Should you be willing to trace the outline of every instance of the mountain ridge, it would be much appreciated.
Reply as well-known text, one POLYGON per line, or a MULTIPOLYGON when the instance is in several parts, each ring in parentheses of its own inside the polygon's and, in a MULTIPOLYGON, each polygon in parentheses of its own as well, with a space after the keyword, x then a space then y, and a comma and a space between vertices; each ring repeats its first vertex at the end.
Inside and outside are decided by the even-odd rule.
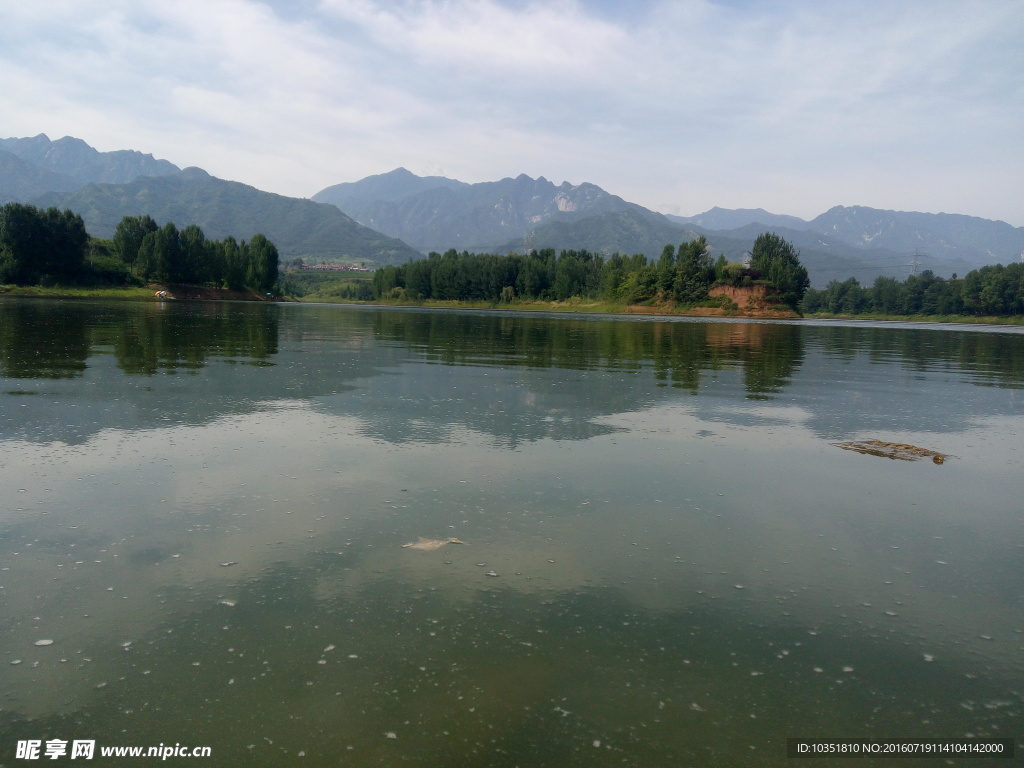
POLYGON ((928 268, 945 277, 990 263, 1016 261, 1024 251, 1024 229, 1004 222, 958 214, 897 211, 858 206, 834 206, 810 221, 761 209, 713 208, 691 217, 664 215, 627 201, 589 182, 555 184, 544 177, 519 176, 472 184, 440 176, 418 176, 403 168, 322 189, 310 201, 285 196, 214 178, 199 168, 184 168, 131 149, 100 153, 82 140, 67 136, 54 142, 41 133, 35 137, 0 139, 0 203, 9 201, 75 207, 99 236, 110 232, 121 216, 148 214, 181 224, 198 223, 212 236, 251 236, 253 227, 275 230, 282 254, 333 260, 349 257, 384 264, 450 249, 502 252, 533 247, 582 248, 605 254, 616 251, 656 258, 664 245, 704 233, 715 251, 738 259, 760 232, 775 231, 801 249, 816 285, 826 278, 856 276, 868 283, 877 274, 905 275, 910 269, 928 268), (177 178, 174 185, 146 180, 177 178), (324 203, 328 213, 307 207, 324 203))
POLYGON ((151 154, 146 154, 133 150, 118 150, 110 152, 100 152, 81 139, 67 136, 52 142, 44 133, 32 137, 0 139, 0 150, 7 151, 38 168, 72 178, 82 185, 90 183, 127 183, 143 176, 158 176, 178 172, 180 168, 166 160, 158 160, 151 154))
POLYGON ((355 182, 340 183, 326 188, 309 198, 317 202, 333 204, 344 212, 350 201, 371 198, 376 201, 394 201, 413 194, 435 188, 455 188, 468 185, 466 183, 438 176, 419 177, 404 168, 400 167, 386 173, 370 176, 355 182))
POLYGON ((275 243, 283 259, 299 257, 353 262, 398 263, 421 255, 405 243, 362 226, 333 206, 263 191, 242 183, 218 179, 199 168, 191 167, 169 175, 139 178, 128 184, 90 184, 66 195, 49 193, 36 201, 39 205, 69 208, 82 215, 88 231, 96 237, 111 237, 117 224, 123 216, 151 215, 160 225, 170 221, 181 227, 196 223, 210 239, 221 239, 230 236, 245 240, 260 232, 275 243))
MULTIPOLYGON (((408 193, 403 195, 394 187, 386 198, 374 194, 370 184, 358 187, 365 179, 346 188, 346 212, 360 223, 404 240, 421 251, 446 250, 453 247, 462 250, 490 250, 527 233, 537 226, 551 220, 569 220, 612 211, 637 210, 650 217, 662 217, 587 182, 575 185, 565 181, 557 186, 542 176, 535 179, 524 174, 495 181, 470 184, 443 177, 429 177, 430 181, 416 188, 407 177, 419 178, 402 168, 368 179, 376 180, 399 174, 408 193)), ((337 198, 333 192, 339 184, 315 194, 313 199, 326 201, 337 198)))
POLYGON ((809 224, 806 220, 790 215, 770 213, 762 208, 752 209, 726 209, 715 206, 709 210, 695 216, 685 217, 673 215, 667 216, 670 220, 687 225, 695 225, 714 230, 732 230, 754 223, 758 223, 768 226, 783 226, 795 229, 807 228, 809 224))
POLYGON ((80 182, 66 175, 41 168, 8 151, 0 149, 0 204, 11 202, 24 202, 51 191, 70 192, 81 186, 80 182))
POLYGON ((369 188, 353 181, 347 201, 351 215, 363 224, 406 241, 423 251, 448 249, 504 252, 543 247, 587 249, 606 255, 616 251, 656 258, 667 242, 677 242, 688 232, 706 234, 713 249, 738 259, 760 232, 774 231, 804 250, 815 283, 854 276, 869 282, 877 275, 904 276, 917 266, 947 276, 998 261, 1013 262, 1024 248, 1024 230, 1002 222, 960 215, 889 211, 861 206, 835 206, 811 220, 755 209, 727 209, 716 207, 692 217, 666 216, 626 201, 590 183, 554 185, 542 176, 534 180, 526 175, 473 185, 433 176, 430 189, 416 188, 409 180, 419 178, 402 168, 372 179, 401 175, 408 195, 394 188, 388 200, 376 200, 369 188))

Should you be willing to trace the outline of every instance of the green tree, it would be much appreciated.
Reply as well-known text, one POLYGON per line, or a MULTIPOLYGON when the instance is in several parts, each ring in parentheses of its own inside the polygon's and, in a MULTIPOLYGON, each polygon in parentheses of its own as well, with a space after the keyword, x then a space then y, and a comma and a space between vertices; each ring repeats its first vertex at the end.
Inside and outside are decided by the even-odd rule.
POLYGON ((209 280, 211 261, 207 241, 202 229, 198 225, 192 224, 185 227, 179 234, 180 254, 180 282, 197 283, 205 283, 209 280))
POLYGON ((245 277, 245 266, 242 249, 234 237, 228 235, 219 245, 223 267, 223 280, 227 288, 233 290, 240 290, 244 287, 245 277))
POLYGON ((674 245, 668 244, 664 248, 657 262, 657 283, 658 289, 666 295, 672 292, 676 277, 677 258, 674 245))
POLYGON ((6 283, 27 284, 37 282, 39 275, 38 266, 42 263, 45 238, 42 220, 36 208, 19 203, 7 203, 0 211, 0 282, 6 283))
POLYGON ((703 235, 694 240, 680 245, 678 253, 676 273, 673 285, 673 292, 676 300, 685 303, 694 303, 707 298, 709 288, 715 277, 715 266, 711 259, 706 239, 703 235))
POLYGON ((372 282, 374 295, 377 299, 387 297, 396 288, 404 288, 404 279, 401 268, 397 266, 385 266, 375 271, 372 282))
POLYGON ((89 239, 81 216, 69 210, 62 211, 52 207, 43 211, 33 206, 16 203, 9 203, 0 208, 0 282, 13 282, 21 284, 31 284, 43 281, 78 280, 82 275, 89 239))
POLYGON ((271 292, 277 283, 279 270, 279 254, 275 245, 262 234, 255 234, 248 243, 249 274, 248 287, 262 293, 271 292))
POLYGON ((751 268, 761 273, 763 279, 778 290, 783 301, 792 308, 797 308, 810 284, 808 273, 799 261, 799 254, 791 244, 775 233, 763 233, 756 238, 752 252, 751 268))
POLYGON ((409 297, 416 300, 431 298, 431 259, 421 259, 409 262, 406 266, 406 292, 409 297))
POLYGON ((183 274, 179 233, 173 222, 169 222, 160 229, 145 236, 139 254, 139 267, 145 277, 158 281, 182 282, 183 274))
POLYGON ((138 217, 126 216, 117 224, 112 240, 114 249, 124 263, 131 267, 135 266, 143 240, 148 233, 156 232, 159 228, 154 219, 148 215, 138 217))

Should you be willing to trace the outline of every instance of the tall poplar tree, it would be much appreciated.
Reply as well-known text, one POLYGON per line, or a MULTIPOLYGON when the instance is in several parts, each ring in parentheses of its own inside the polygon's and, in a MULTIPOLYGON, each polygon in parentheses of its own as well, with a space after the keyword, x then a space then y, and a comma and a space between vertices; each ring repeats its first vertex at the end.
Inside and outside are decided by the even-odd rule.
POLYGON ((799 254, 791 244, 775 233, 763 233, 756 238, 752 253, 751 268, 759 271, 767 282, 779 290, 782 300, 796 310, 810 284, 808 273, 799 261, 799 254))

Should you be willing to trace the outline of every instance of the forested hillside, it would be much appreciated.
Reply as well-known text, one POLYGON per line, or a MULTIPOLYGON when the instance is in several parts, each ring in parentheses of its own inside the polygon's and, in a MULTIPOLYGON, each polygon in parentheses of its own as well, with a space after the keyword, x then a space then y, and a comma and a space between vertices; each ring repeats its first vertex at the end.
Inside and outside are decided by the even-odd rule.
POLYGON ((382 264, 397 263, 422 255, 400 241, 364 227, 332 206, 265 192, 243 184, 217 179, 196 167, 166 176, 141 178, 127 185, 92 184, 69 195, 48 197, 45 204, 72 209, 81 214, 90 232, 99 237, 110 237, 123 216, 150 216, 160 223, 171 221, 196 224, 214 238, 236 237, 247 238, 261 232, 277 243, 283 258, 305 257, 309 260, 328 260, 382 264))

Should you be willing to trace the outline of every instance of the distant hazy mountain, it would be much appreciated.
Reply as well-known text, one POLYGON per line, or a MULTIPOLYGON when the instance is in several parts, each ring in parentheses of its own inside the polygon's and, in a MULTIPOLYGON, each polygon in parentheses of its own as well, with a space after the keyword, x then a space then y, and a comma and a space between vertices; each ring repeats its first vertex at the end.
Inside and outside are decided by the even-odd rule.
POLYGON ((218 179, 197 168, 189 168, 170 175, 139 178, 128 184, 91 184, 68 195, 49 194, 37 200, 37 204, 70 208, 82 215, 90 235, 109 238, 123 215, 150 215, 160 223, 172 221, 181 228, 190 224, 198 224, 209 238, 222 239, 230 235, 245 240, 261 232, 277 245, 283 259, 298 257, 352 261, 371 261, 378 264, 401 263, 421 255, 406 244, 362 226, 333 206, 261 191, 240 183, 218 179))
MULTIPOLYGON (((151 155, 132 150, 121 150, 109 152, 100 152, 82 140, 68 136, 52 142, 44 133, 34 137, 0 139, 0 149, 11 153, 40 169, 71 178, 81 186, 90 183, 126 183, 143 176, 159 176, 179 172, 179 168, 166 160, 157 160, 151 155)), ((45 191, 67 191, 59 188, 52 188, 45 191)))
POLYGON ((752 209, 724 209, 716 206, 705 212, 691 217, 667 216, 674 222, 686 225, 696 225, 708 230, 732 230, 751 224, 758 223, 763 225, 785 227, 796 230, 807 229, 810 225, 804 220, 794 216, 769 213, 762 208, 752 209))
POLYGON ((1004 222, 956 214, 908 212, 875 209, 861 206, 836 206, 808 223, 810 229, 833 236, 862 249, 882 249, 911 254, 919 252, 935 258, 963 260, 975 266, 997 262, 1006 263, 1019 260, 1024 250, 1024 228, 1016 228, 1004 222))
MULTIPOLYGON (((405 241, 422 251, 455 249, 462 250, 492 250, 550 221, 572 221, 602 213, 644 209, 609 193, 592 184, 573 185, 567 182, 557 186, 543 177, 533 179, 525 175, 494 182, 468 184, 438 177, 416 181, 417 177, 402 169, 355 183, 345 188, 348 213, 360 223, 405 241), (414 190, 400 197, 403 189, 414 190), (428 187, 416 192, 417 185, 428 187), (397 182, 383 185, 384 180, 397 182)), ((315 195, 313 199, 328 199, 331 187, 315 195)))
POLYGON ((320 191, 311 198, 317 202, 333 204, 350 215, 349 209, 363 207, 369 203, 397 201, 415 194, 433 189, 455 189, 470 186, 463 182, 439 176, 419 177, 404 168, 398 168, 388 173, 368 177, 356 182, 337 184, 320 191))
POLYGON ((360 223, 401 239, 424 252, 451 248, 502 253, 544 247, 586 249, 607 255, 616 252, 657 257, 663 247, 704 233, 715 252, 736 260, 752 247, 758 233, 773 231, 796 244, 816 286, 853 276, 868 284, 880 273, 902 278, 915 270, 930 269, 940 275, 963 274, 981 264, 1016 261, 1024 247, 1024 230, 1001 222, 944 214, 902 213, 859 207, 836 207, 811 221, 758 209, 725 209, 717 207, 692 217, 662 216, 589 184, 556 186, 542 177, 534 180, 526 175, 483 184, 469 184, 441 177, 421 178, 402 168, 392 172, 322 190, 314 199, 338 203, 360 223))
POLYGON ((518 252, 548 248, 585 250, 606 255, 618 252, 625 255, 643 253, 651 259, 658 258, 666 244, 677 244, 697 238, 700 233, 674 223, 664 216, 634 209, 602 213, 570 221, 556 220, 540 225, 525 235, 510 241, 497 249, 497 253, 518 252))
POLYGON ((716 232, 728 238, 753 241, 762 231, 772 231, 792 242, 806 254, 812 252, 829 256, 828 273, 839 267, 850 269, 849 275, 869 282, 876 274, 889 274, 904 277, 915 267, 918 271, 929 269, 940 275, 963 274, 984 264, 1017 262, 1024 251, 1024 228, 1015 228, 1004 222, 953 214, 887 211, 860 206, 837 206, 810 221, 767 213, 761 209, 713 209, 693 217, 668 217, 673 221, 716 232))
MULTIPOLYGON (((667 243, 677 245, 703 235, 707 238, 713 259, 722 254, 732 261, 739 261, 751 248, 757 236, 766 231, 774 231, 797 245, 802 262, 809 271, 814 287, 824 288, 829 281, 854 276, 869 285, 879 273, 902 278, 908 274, 908 258, 904 255, 875 251, 867 262, 863 253, 845 243, 831 244, 823 242, 820 235, 753 223, 737 230, 717 231, 694 226, 684 227, 664 217, 628 210, 623 212, 605 213, 570 222, 556 221, 542 225, 525 236, 514 240, 497 249, 497 253, 522 252, 531 249, 583 249, 607 255, 617 252, 627 255, 642 253, 652 260, 658 257, 667 243)), ((922 260, 921 269, 931 268, 937 273, 966 272, 969 268, 965 264, 922 260)))
POLYGON ((837 237, 810 230, 800 230, 754 223, 733 230, 704 232, 716 254, 720 252, 735 260, 751 248, 758 235, 770 231, 786 239, 798 249, 801 261, 808 270, 814 287, 823 289, 830 280, 844 280, 853 276, 863 284, 871 284, 876 276, 883 275, 904 279, 915 267, 918 272, 928 269, 941 276, 948 277, 955 273, 962 275, 978 266, 963 259, 935 257, 923 254, 916 257, 917 265, 911 265, 915 255, 882 248, 867 250, 850 244, 837 237))
POLYGON ((80 182, 66 175, 52 172, 36 166, 8 151, 0 150, 0 204, 11 202, 25 202, 49 191, 69 192, 81 186, 80 182))
POLYGON ((439 176, 419 177, 404 168, 323 189, 312 201, 283 197, 212 177, 197 168, 180 171, 173 164, 136 151, 99 152, 78 138, 66 137, 54 142, 42 134, 29 138, 0 139, 0 204, 11 200, 69 207, 81 213, 93 235, 108 236, 123 215, 148 213, 161 222, 198 223, 210 237, 248 237, 260 231, 276 242, 283 256, 398 263, 432 250, 509 251, 543 247, 585 249, 601 253, 643 253, 655 259, 665 244, 682 242, 705 233, 714 253, 738 259, 763 231, 774 231, 796 244, 816 286, 853 276, 868 284, 880 273, 904 278, 912 269, 931 269, 944 277, 990 263, 1019 261, 1024 250, 1024 230, 1002 222, 961 215, 887 211, 859 206, 837 206, 810 221, 757 209, 712 209, 692 217, 662 216, 588 183, 556 185, 542 177, 521 176, 473 185, 439 176))

